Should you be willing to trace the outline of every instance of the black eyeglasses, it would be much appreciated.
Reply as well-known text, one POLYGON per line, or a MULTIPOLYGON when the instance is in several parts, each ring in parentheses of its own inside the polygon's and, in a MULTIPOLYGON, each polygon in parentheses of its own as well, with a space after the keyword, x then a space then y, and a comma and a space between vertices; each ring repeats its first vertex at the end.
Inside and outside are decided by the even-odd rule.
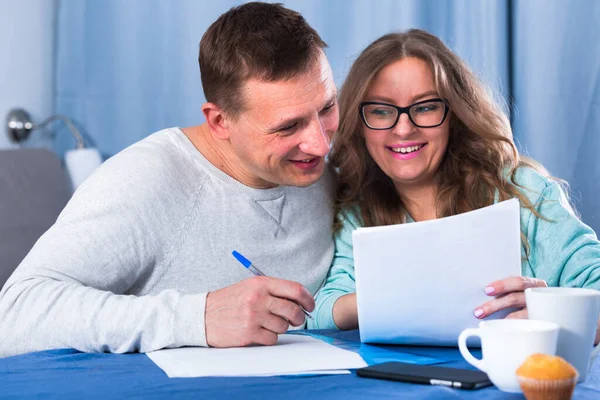
POLYGON ((399 107, 391 104, 380 102, 364 102, 359 105, 359 112, 363 121, 368 128, 375 130, 383 130, 392 129, 398 122, 401 115, 406 113, 414 126, 421 128, 431 128, 439 126, 444 122, 448 112, 448 107, 444 100, 440 98, 436 98, 417 102, 406 107, 399 107))

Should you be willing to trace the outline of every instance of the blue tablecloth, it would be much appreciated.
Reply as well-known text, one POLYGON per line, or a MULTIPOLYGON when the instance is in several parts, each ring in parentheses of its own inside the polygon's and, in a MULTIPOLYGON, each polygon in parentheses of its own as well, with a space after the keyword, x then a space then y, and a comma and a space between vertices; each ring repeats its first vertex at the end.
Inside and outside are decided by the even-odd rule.
MULTIPOLYGON (((281 399, 279 398, 308 400, 323 399, 445 399, 523 399, 523 395, 502 393, 494 387, 473 391, 362 378, 355 374, 322 376, 241 378, 181 378, 171 379, 144 354, 89 354, 63 349, 35 353, 0 359, 0 398, 24 398, 31 397, 54 398, 100 399, 133 397, 151 399, 174 398, 281 399)), ((370 364, 394 359, 423 364, 442 364, 446 366, 473 369, 463 360, 456 348, 438 348, 407 346, 383 346, 361 345, 357 331, 344 332, 330 331, 303 331, 308 334, 322 338, 337 346, 358 352, 370 364)), ((596 361, 586 382, 577 386, 574 399, 600 400, 600 362, 596 361)))

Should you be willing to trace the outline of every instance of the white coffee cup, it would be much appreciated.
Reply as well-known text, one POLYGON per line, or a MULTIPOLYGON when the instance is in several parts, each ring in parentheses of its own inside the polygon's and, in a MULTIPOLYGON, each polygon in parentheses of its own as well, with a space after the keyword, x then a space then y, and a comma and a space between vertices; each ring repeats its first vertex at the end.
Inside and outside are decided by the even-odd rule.
POLYGON ((600 346, 593 347, 594 340, 600 313, 600 291, 591 289, 555 287, 542 287, 525 289, 526 300, 529 318, 537 320, 551 321, 559 325, 560 329, 556 354, 562 357, 569 362, 578 370, 580 382, 585 380, 592 360, 600 351, 600 346))
POLYGON ((487 373, 493 384, 503 391, 517 393, 521 391, 515 372, 530 354, 539 353, 554 355, 556 350, 559 328, 558 324, 550 322, 521 319, 503 319, 501 320, 490 320, 479 322, 479 328, 469 328, 462 331, 458 339, 459 350, 467 362, 479 369, 487 373), (467 339, 472 336, 477 336, 481 338, 482 359, 476 359, 467 348, 467 339))

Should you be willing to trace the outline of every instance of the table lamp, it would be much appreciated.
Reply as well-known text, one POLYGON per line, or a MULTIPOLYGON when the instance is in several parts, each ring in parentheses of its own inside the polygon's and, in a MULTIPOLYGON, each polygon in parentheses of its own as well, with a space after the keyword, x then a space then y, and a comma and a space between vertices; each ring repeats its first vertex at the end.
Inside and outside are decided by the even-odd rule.
POLYGON ((6 120, 7 132, 9 137, 12 142, 19 143, 27 140, 33 130, 42 129, 54 121, 62 121, 67 127, 76 141, 76 148, 65 152, 64 160, 66 169, 69 175, 74 191, 91 175, 94 170, 102 164, 102 158, 99 152, 96 148, 86 147, 82 136, 79 131, 69 118, 63 115, 52 115, 39 124, 33 123, 28 112, 22 109, 14 109, 8 112, 6 120))

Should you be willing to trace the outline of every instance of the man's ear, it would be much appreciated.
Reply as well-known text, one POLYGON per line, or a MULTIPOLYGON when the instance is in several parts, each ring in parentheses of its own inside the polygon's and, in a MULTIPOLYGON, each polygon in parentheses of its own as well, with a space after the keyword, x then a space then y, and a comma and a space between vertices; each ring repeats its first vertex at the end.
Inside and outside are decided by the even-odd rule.
POLYGON ((219 106, 215 104, 210 102, 205 102, 202 107, 202 111, 205 117, 207 123, 213 135, 217 138, 222 140, 226 140, 230 137, 229 129, 228 120, 223 110, 219 106))

